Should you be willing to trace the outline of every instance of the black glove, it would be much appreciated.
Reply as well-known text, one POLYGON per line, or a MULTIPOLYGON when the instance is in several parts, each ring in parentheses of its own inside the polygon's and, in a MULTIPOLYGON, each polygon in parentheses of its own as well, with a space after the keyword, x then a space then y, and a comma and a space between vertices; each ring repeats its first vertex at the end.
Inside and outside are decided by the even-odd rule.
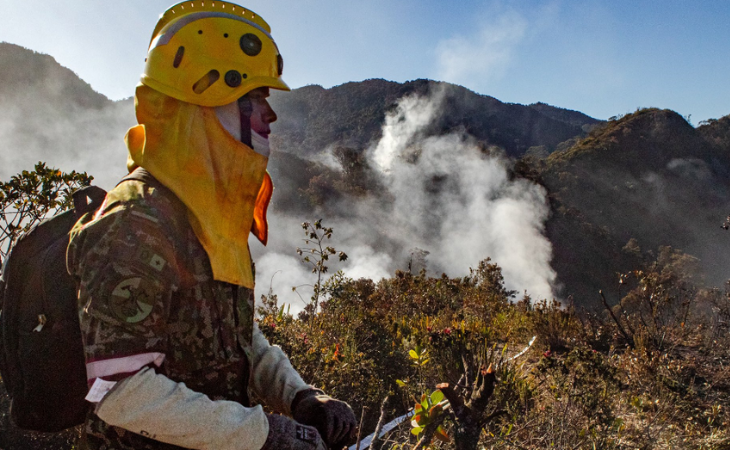
POLYGON ((318 432, 315 428, 298 423, 288 417, 271 414, 266 414, 269 424, 269 431, 267 439, 261 450, 327 450, 323 441, 318 432))
POLYGON ((345 446, 354 444, 356 440, 357 421, 353 411, 347 403, 334 399, 326 395, 322 391, 315 389, 309 389, 298 392, 292 404, 292 415, 295 420, 300 423, 313 426, 317 429, 327 445, 334 450, 339 450, 345 446))

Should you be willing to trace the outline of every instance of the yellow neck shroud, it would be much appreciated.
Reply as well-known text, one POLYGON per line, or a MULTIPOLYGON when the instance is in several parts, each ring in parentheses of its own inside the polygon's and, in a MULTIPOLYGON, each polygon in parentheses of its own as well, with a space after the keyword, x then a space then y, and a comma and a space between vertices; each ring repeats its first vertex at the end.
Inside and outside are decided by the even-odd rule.
POLYGON ((273 184, 266 170, 268 159, 231 136, 218 121, 214 109, 180 101, 140 84, 136 91, 135 103, 138 125, 130 129, 125 137, 129 153, 129 168, 141 166, 179 197, 188 209, 188 217, 193 230, 209 256, 214 279, 250 288, 254 287, 252 263, 248 246, 249 230, 266 246, 268 234, 266 213, 273 189, 273 184))

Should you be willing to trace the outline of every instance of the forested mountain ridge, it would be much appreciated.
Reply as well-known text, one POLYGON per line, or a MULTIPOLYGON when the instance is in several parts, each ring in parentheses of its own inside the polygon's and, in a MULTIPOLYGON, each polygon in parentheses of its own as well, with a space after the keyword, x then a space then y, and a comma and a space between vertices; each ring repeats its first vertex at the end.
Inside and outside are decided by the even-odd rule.
MULTIPOLYGON (((641 110, 596 128, 588 136, 566 150, 554 153, 538 163, 541 179, 550 194, 554 214, 548 222, 548 235, 554 246, 556 269, 567 286, 586 284, 579 281, 598 277, 604 279, 590 287, 595 297, 598 286, 615 287, 615 272, 629 270, 654 256, 660 246, 668 245, 700 258, 698 264, 711 283, 720 284, 727 278, 730 265, 728 241, 720 226, 730 204, 730 149, 726 143, 728 117, 696 128, 675 112, 650 108, 641 110), (631 248, 624 248, 633 237, 631 248), (602 251, 587 251, 591 247, 602 251), (582 229, 582 233, 570 231, 582 229)), ((590 294, 580 289, 581 297, 590 294)))
POLYGON ((503 148, 509 156, 520 157, 528 148, 543 146, 550 152, 562 142, 582 134, 599 121, 581 113, 539 103, 528 106, 506 103, 486 95, 481 95, 460 86, 428 80, 418 80, 400 83, 377 79, 359 82, 353 82, 327 89, 314 85, 296 89, 291 94, 272 91, 271 104, 280 114, 274 129, 280 149, 287 152, 308 155, 320 152, 332 145, 363 149, 380 137, 383 120, 387 112, 393 109, 399 99, 409 95, 443 95, 443 105, 432 125, 431 133, 442 134, 457 130, 466 132, 480 141, 503 148))
POLYGON ((31 100, 29 93, 50 103, 62 101, 75 105, 88 108, 100 108, 110 101, 107 97, 93 90, 90 85, 82 80, 71 70, 60 65, 52 56, 36 52, 17 45, 5 42, 0 42, 0 69, 2 73, 2 85, 0 85, 0 98, 3 102, 14 100, 18 101, 31 100))

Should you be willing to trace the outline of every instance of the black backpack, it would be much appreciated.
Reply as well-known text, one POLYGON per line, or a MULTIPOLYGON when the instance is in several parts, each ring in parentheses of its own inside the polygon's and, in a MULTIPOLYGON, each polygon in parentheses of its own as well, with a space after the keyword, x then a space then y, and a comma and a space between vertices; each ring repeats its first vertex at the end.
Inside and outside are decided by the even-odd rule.
MULTIPOLYGON (((42 221, 17 240, 5 261, 0 280, 0 298, 2 305, 0 320, 0 373, 11 401, 10 418, 20 428, 37 431, 55 432, 84 423, 89 404, 84 400, 88 390, 84 355, 78 315, 76 282, 66 270, 66 251, 70 231, 78 219, 86 213, 95 211, 103 202, 107 191, 95 186, 90 186, 73 193, 74 208, 42 221)), ((158 188, 162 186, 144 170, 138 169, 121 181, 132 179, 146 182, 158 188)))

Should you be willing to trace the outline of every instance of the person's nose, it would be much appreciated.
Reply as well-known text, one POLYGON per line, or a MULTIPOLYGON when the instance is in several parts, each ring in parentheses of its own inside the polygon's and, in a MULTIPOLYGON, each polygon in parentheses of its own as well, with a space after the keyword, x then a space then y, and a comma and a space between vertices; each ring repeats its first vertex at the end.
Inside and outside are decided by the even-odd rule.
POLYGON ((267 124, 269 124, 275 122, 278 118, 278 117, 275 112, 268 103, 267 101, 264 109, 264 113, 262 115, 262 120, 267 124))

